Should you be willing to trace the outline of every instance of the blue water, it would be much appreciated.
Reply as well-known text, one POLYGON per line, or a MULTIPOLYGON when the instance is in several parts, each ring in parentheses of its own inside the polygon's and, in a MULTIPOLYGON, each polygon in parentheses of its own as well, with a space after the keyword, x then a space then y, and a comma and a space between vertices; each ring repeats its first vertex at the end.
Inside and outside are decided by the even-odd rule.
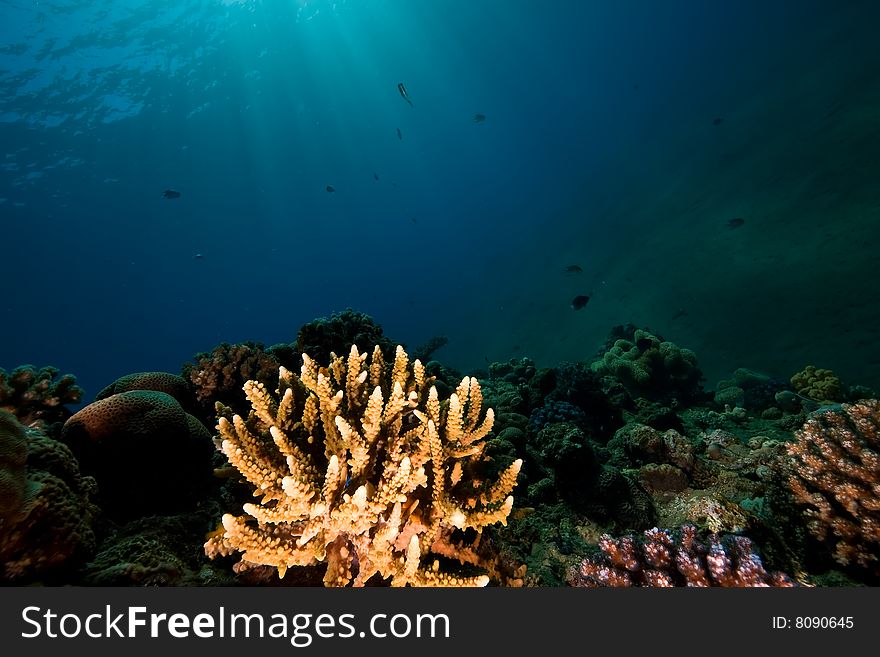
POLYGON ((183 362, 223 341, 290 342, 303 322, 349 307, 371 314, 392 338, 414 346, 440 333, 451 340, 436 356, 462 369, 528 355, 543 364, 590 359, 612 326, 632 320, 696 350, 710 382, 743 365, 786 377, 809 362, 838 370, 851 383, 878 384, 877 283, 878 208, 877 173, 880 50, 874 44, 880 4, 868 2, 618 2, 494 0, 258 0, 35 2, 0 2, 0 214, 5 282, 1 299, 0 367, 50 364, 76 374, 88 397, 121 374, 144 370, 178 371, 183 362), (587 308, 573 312, 569 301, 578 293, 592 296, 587 308), (585 269, 580 276, 562 276, 562 268, 575 262, 585 269), (747 217, 741 229, 726 226, 734 216, 747 217), (181 191, 178 200, 161 197, 167 188, 181 191), (413 106, 397 93, 403 81, 413 106))

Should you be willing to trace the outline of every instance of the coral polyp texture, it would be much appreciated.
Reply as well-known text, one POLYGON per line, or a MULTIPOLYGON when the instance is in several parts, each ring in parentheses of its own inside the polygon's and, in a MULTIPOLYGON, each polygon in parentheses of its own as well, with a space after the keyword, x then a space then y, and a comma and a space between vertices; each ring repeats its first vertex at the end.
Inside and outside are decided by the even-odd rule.
POLYGON ((38 428, 21 426, 11 414, 0 410, 0 551, 0 582, 35 583, 58 572, 68 565, 78 564, 92 553, 95 541, 92 525, 97 510, 91 500, 95 490, 95 481, 89 477, 81 476, 77 462, 66 446, 42 433, 38 428))
POLYGON ((206 417, 213 415, 213 405, 217 400, 241 413, 246 406, 242 393, 242 386, 246 381, 253 380, 267 384, 275 380, 281 361, 260 343, 247 342, 239 344, 221 343, 209 353, 199 353, 194 358, 196 363, 187 363, 183 369, 184 378, 192 385, 198 404, 207 412, 206 417))
POLYGON ((842 404, 839 409, 823 410, 814 414, 796 434, 796 441, 786 446, 790 458, 788 482, 795 499, 806 507, 804 511, 809 529, 820 540, 829 544, 837 561, 844 566, 852 564, 878 572, 880 568, 880 400, 867 400, 854 404, 842 404))
POLYGON ((419 360, 411 362, 402 347, 398 347, 390 369, 386 367, 381 349, 376 345, 369 360, 353 345, 347 357, 332 356, 329 367, 321 367, 304 353, 300 377, 280 367, 277 399, 260 382, 250 381, 243 386, 252 409, 247 420, 220 406, 218 426, 223 453, 255 489, 259 502, 243 505, 244 515, 223 515, 222 528, 204 544, 209 557, 242 553, 237 570, 270 565, 282 576, 292 567, 326 564, 325 587, 389 583, 393 586, 483 586, 498 577, 499 559, 479 541, 486 526, 505 522, 514 502, 511 494, 522 462, 517 460, 490 482, 481 477, 485 439, 493 427, 493 410, 483 412, 481 387, 476 379, 465 377, 448 400, 442 402, 419 360))
POLYGON ((750 540, 743 536, 724 534, 711 534, 706 542, 699 541, 694 525, 684 525, 679 530, 649 529, 640 536, 631 535, 619 538, 603 535, 599 541, 600 554, 594 559, 586 559, 568 575, 571 586, 592 587, 741 587, 796 586, 795 582, 785 574, 766 571, 750 540))

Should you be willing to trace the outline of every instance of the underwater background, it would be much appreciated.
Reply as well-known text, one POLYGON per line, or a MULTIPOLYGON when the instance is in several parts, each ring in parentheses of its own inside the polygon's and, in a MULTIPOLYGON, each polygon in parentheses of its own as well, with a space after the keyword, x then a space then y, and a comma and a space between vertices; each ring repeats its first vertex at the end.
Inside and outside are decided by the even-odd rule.
POLYGON ((444 361, 463 368, 525 355, 542 364, 590 358, 616 323, 646 325, 696 352, 710 384, 742 366, 787 378, 808 363, 833 369, 846 380, 877 386, 880 355, 877 271, 880 50, 875 46, 876 2, 777 2, 558 2, 354 0, 220 1, 192 2, 2 2, 0 26, 0 142, 3 146, 0 187, 5 285, 0 364, 49 363, 75 373, 88 394, 130 370, 169 369, 219 341, 287 342, 303 322, 349 307, 371 314, 395 339, 415 344, 445 334, 444 361), (584 310, 571 310, 576 295, 591 296, 584 310), (167 188, 181 192, 179 199, 162 198, 167 188), (403 81, 412 107, 397 91, 403 81), (584 272, 565 276, 572 263, 584 272))
POLYGON ((877 2, 581 2, 377 0, 0 1, 0 230, 5 281, 0 307, 0 584, 98 585, 833 586, 880 584, 880 312, 877 258, 880 242, 880 57, 877 2))

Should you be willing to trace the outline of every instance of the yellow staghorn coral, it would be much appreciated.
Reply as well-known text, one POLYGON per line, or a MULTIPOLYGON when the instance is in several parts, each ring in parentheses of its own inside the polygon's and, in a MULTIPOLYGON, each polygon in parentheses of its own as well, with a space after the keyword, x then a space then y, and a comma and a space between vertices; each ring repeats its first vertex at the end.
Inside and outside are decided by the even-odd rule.
POLYGON ((482 411, 482 396, 478 380, 466 376, 448 401, 442 402, 419 360, 412 363, 399 345, 389 372, 378 346, 369 359, 353 345, 347 358, 334 355, 328 367, 320 367, 304 353, 300 377, 281 367, 276 398, 259 382, 249 381, 243 386, 252 409, 247 420, 218 404, 219 449, 253 487, 259 502, 244 504, 242 516, 223 515, 221 531, 213 533, 204 546, 210 557, 241 552, 240 570, 256 566, 274 566, 282 578, 290 567, 326 564, 325 586, 363 586, 373 577, 395 586, 486 586, 492 577, 499 579, 499 560, 480 546, 483 527, 505 522, 514 502, 511 494, 523 461, 515 461, 492 483, 478 477, 486 438, 494 422, 493 410, 482 411), (485 574, 443 572, 440 558, 474 566, 485 574))

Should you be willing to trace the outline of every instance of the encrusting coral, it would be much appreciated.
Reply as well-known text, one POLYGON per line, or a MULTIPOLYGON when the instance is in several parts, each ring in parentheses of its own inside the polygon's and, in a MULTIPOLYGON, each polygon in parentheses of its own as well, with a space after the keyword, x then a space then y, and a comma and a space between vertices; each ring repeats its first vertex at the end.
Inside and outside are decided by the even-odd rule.
POLYGON ((855 404, 842 404, 839 410, 826 410, 815 413, 796 434, 797 441, 786 446, 790 461, 786 465, 789 485, 796 500, 806 507, 805 513, 809 528, 816 537, 833 545, 835 560, 844 565, 854 564, 877 571, 880 560, 880 400, 866 400, 855 404))
POLYGON ((27 441, 24 427, 16 420, 15 416, 5 410, 0 410, 0 520, 18 511, 25 494, 26 480, 27 441))
POLYGON ((282 578, 288 568, 326 563, 325 586, 362 586, 376 578, 395 586, 485 586, 497 573, 498 561, 479 545, 483 527, 506 521, 513 504, 512 492, 522 461, 517 459, 491 483, 480 476, 485 439, 494 422, 493 410, 482 411, 482 393, 477 379, 465 377, 448 401, 441 402, 420 361, 411 362, 399 345, 389 373, 380 348, 375 346, 370 360, 353 345, 347 358, 333 356, 329 367, 321 367, 305 353, 300 377, 280 368, 277 401, 260 382, 249 381, 244 388, 253 409, 247 420, 218 405, 221 448, 229 460, 253 486, 261 502, 244 504, 244 516, 223 515, 222 528, 204 544, 209 557, 242 552, 239 570, 261 565, 275 567, 282 578), (448 572, 440 567, 440 558, 477 568, 485 573, 448 572))
POLYGON ((94 547, 95 537, 92 526, 97 509, 92 502, 96 483, 89 477, 81 476, 76 459, 65 445, 47 436, 39 428, 21 426, 11 414, 0 410, 0 450, 6 454, 6 468, 14 461, 14 477, 1 486, 4 497, 0 506, 0 583, 12 582, 23 583, 42 581, 68 566, 75 566, 90 555, 94 547), (26 463, 22 463, 23 449, 26 450, 26 463))

